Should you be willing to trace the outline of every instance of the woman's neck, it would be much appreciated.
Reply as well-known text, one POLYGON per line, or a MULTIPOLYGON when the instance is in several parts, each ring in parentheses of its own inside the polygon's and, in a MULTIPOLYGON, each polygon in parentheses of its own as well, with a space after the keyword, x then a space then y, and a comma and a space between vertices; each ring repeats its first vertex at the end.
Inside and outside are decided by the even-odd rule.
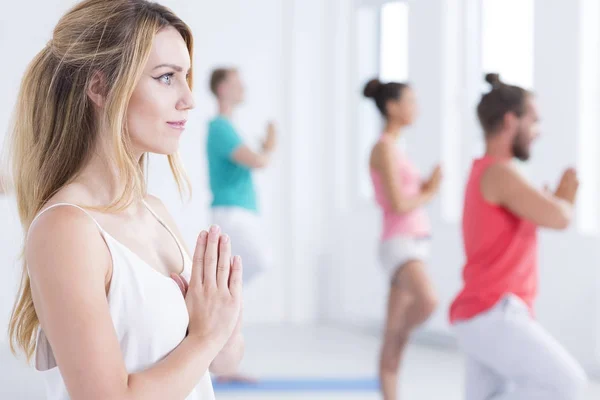
POLYGON ((393 121, 387 121, 385 125, 385 126, 383 134, 394 139, 394 140, 398 139, 401 135, 403 131, 403 124, 398 123, 393 121))
MULTIPOLYGON (((107 143, 103 143, 98 145, 88 161, 77 176, 75 181, 86 188, 86 191, 95 204, 90 205, 94 207, 98 206, 103 207, 112 204, 115 200, 121 196, 125 188, 125 182, 123 182, 123 175, 117 166, 116 160, 111 156, 114 152, 113 147, 107 143)), ((135 155, 138 165, 144 153, 140 152, 135 155)))

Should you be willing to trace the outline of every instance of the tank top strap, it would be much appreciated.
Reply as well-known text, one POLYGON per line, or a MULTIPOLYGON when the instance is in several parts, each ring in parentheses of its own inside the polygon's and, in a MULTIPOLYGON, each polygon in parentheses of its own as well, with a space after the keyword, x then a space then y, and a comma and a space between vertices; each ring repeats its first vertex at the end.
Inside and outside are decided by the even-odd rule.
POLYGON ((78 209, 87 215, 96 225, 103 235, 105 232, 101 225, 97 221, 90 213, 80 206, 70 203, 62 202, 64 203, 58 203, 50 206, 44 209, 36 215, 30 225, 30 230, 34 224, 43 214, 52 209, 57 207, 68 206, 73 207, 78 209))
POLYGON ((147 201, 143 200, 143 204, 160 224, 164 227, 174 240, 179 249, 183 265, 183 269, 182 273, 186 271, 189 257, 187 254, 186 250, 176 234, 169 226, 160 216, 159 214, 154 211, 147 201))

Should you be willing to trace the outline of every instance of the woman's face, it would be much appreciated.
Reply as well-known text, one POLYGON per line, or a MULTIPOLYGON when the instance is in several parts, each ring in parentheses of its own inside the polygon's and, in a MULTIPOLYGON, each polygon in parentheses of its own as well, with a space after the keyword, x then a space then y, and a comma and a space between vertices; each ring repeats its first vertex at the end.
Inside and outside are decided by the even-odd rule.
POLYGON ((405 126, 412 125, 417 115, 417 105, 415 93, 413 89, 407 86, 402 89, 398 100, 389 100, 387 103, 387 116, 388 118, 405 126))
POLYGON ((188 116, 188 111, 194 107, 194 102, 187 78, 191 66, 190 57, 186 44, 179 32, 174 27, 168 27, 158 32, 155 37, 147 64, 129 102, 127 114, 127 124, 133 148, 136 152, 141 154, 147 152, 162 154, 172 154, 178 150, 180 137, 183 132, 188 116))

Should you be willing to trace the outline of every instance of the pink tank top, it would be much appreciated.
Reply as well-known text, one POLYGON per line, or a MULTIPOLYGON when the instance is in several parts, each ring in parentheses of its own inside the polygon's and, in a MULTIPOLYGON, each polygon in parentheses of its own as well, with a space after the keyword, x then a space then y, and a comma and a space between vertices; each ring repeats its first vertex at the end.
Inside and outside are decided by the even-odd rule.
POLYGON ((505 208, 491 204, 484 199, 479 187, 482 175, 489 166, 496 162, 503 162, 487 156, 474 161, 466 189, 462 224, 464 247, 466 258, 463 274, 464 287, 452 304, 450 310, 450 318, 451 322, 469 319, 491 308, 505 295, 511 293, 521 298, 528 305, 533 315, 533 305, 537 292, 538 281, 537 262, 537 227, 532 223, 515 215, 505 208))
MULTIPOLYGON (((387 196, 382 178, 379 172, 371 168, 370 172, 375 194, 375 198, 382 210, 383 214, 383 227, 381 236, 381 240, 384 241, 397 236, 421 237, 430 235, 430 222, 426 210, 421 207, 407 213, 401 214, 394 211, 391 203, 387 196)), ((402 192, 403 196, 410 197, 420 195, 422 182, 419 172, 413 164, 409 161, 404 152, 399 149, 396 143, 392 143, 396 150, 397 174, 402 192)), ((392 141, 394 140, 386 136, 382 135, 380 141, 392 141)))

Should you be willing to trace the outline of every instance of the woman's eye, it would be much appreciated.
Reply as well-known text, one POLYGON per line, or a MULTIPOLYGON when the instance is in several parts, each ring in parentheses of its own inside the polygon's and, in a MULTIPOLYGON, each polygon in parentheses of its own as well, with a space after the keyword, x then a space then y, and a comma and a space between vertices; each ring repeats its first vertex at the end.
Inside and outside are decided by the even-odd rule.
POLYGON ((158 79, 164 83, 168 85, 169 85, 172 83, 173 73, 168 73, 159 77, 158 79))

